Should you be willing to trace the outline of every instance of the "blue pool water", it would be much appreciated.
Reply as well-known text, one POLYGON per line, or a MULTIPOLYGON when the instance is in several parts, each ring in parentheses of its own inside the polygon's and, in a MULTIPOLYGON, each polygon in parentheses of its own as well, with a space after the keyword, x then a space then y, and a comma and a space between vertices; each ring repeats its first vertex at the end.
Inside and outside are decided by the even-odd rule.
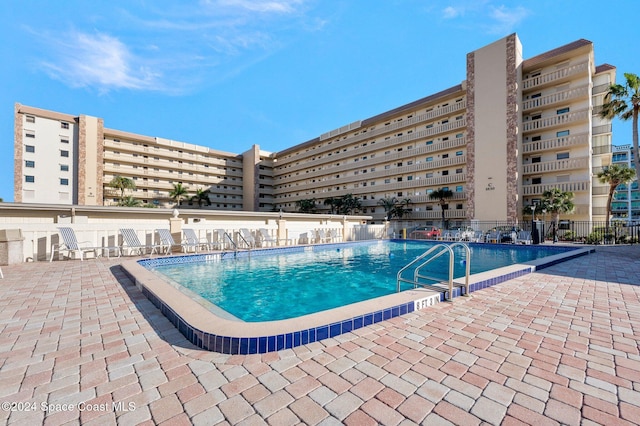
MULTIPOLYGON (((434 243, 409 241, 405 242, 368 242, 341 246, 313 247, 312 251, 285 252, 238 258, 229 257, 219 261, 158 265, 152 268, 173 281, 194 292, 239 319, 249 322, 269 321, 296 317, 390 294, 396 291, 396 275, 400 269, 430 248, 434 243)), ((471 274, 560 253, 557 248, 533 246, 517 246, 471 245, 471 274)), ((448 256, 444 255, 421 272, 446 281, 448 272, 448 256)), ((455 277, 464 276, 465 270, 463 248, 456 248, 456 258, 455 277)), ((411 271, 407 271, 407 276, 412 276, 411 271)), ((402 289, 410 288, 409 284, 402 289)))

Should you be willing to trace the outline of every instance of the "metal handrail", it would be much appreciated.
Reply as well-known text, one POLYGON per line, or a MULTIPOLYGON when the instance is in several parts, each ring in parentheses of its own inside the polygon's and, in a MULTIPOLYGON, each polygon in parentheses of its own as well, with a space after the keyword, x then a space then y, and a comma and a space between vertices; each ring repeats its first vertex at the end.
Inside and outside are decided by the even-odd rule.
POLYGON ((399 270, 397 274, 397 292, 400 292, 400 288, 401 282, 411 283, 415 286, 422 285, 418 279, 426 279, 438 282, 442 280, 420 274, 420 270, 432 261, 446 253, 449 253, 449 275, 448 282, 449 296, 448 301, 453 300, 453 282, 455 255, 452 247, 460 246, 464 247, 466 252, 465 296, 468 296, 469 292, 470 258, 470 250, 467 244, 460 242, 456 242, 452 244, 437 244, 399 270), (413 280, 410 280, 402 277, 402 273, 415 264, 421 261, 437 250, 440 250, 418 266, 415 270, 413 280))
POLYGON ((233 240, 233 239, 230 234, 229 234, 225 231, 223 236, 223 240, 225 236, 226 237, 234 248, 234 251, 237 251, 238 249, 236 244, 233 240))
POLYGON ((240 232, 237 233, 237 234, 240 239, 247 245, 249 252, 251 249, 251 244, 244 238, 240 232))

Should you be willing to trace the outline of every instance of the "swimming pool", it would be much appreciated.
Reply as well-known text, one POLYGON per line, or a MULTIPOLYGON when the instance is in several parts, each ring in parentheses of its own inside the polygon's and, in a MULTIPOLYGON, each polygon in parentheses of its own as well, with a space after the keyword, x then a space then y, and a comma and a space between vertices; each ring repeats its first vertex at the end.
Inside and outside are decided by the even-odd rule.
MULTIPOLYGON (((313 250, 283 251, 256 256, 229 257, 219 261, 205 261, 187 264, 183 263, 163 264, 151 266, 154 271, 203 298, 225 311, 230 317, 249 322, 272 321, 293 318, 391 294, 396 291, 396 272, 437 243, 413 241, 392 242, 374 241, 339 247, 319 247, 313 250)), ((523 247, 519 246, 471 245, 471 274, 549 256, 568 249, 564 248, 541 246, 523 247)), ((424 272, 439 281, 446 281, 448 277, 448 256, 443 256, 430 263, 424 272)), ((457 247, 454 277, 460 277, 465 275, 463 247, 457 247)), ((408 289, 414 286, 404 283, 401 289, 408 289)), ((408 269, 406 276, 412 275, 414 269, 408 269)))
MULTIPOLYGON (((199 254, 191 255, 160 257, 138 260, 125 260, 120 266, 141 291, 178 330, 194 345, 203 349, 228 354, 258 354, 287 349, 330 338, 418 310, 427 308, 444 300, 444 293, 427 289, 411 289, 294 318, 270 321, 254 322, 241 321, 187 289, 169 279, 162 278, 153 269, 163 265, 207 262, 220 264, 232 259, 222 260, 220 254, 199 254)), ((563 261, 590 253, 592 248, 579 248, 573 250, 557 249, 553 255, 538 259, 473 274, 470 278, 469 292, 474 292, 563 261)), ((251 251, 251 258, 284 253, 291 254, 310 251, 316 255, 325 250, 340 252, 365 243, 341 243, 333 244, 266 249, 251 251)), ((463 283, 459 280, 451 296, 460 296, 463 283)), ((249 255, 245 251, 237 255, 237 259, 249 255)), ((473 246, 498 246, 483 244, 473 246)))

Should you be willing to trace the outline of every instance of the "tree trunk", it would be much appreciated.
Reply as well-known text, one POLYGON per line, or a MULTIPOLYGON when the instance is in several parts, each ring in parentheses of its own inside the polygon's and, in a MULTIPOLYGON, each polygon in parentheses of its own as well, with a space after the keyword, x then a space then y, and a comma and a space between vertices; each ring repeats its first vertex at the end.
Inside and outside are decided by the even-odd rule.
POLYGON ((633 120, 632 138, 634 150, 634 166, 636 173, 636 177, 640 183, 640 155, 638 137, 638 116, 640 105, 634 105, 633 108, 632 122, 633 120))
POLYGON ((611 213, 613 195, 617 186, 617 183, 615 186, 613 185, 610 186, 609 195, 608 193, 607 211, 605 227, 605 239, 606 239, 609 233, 609 225, 611 213))

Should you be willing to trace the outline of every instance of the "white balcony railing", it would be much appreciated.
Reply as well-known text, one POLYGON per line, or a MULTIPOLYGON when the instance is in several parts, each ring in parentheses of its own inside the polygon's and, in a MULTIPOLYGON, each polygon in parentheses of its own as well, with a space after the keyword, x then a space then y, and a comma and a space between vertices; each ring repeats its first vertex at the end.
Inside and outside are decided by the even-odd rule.
POLYGON ((529 90, 547 84, 556 83, 563 79, 574 76, 581 73, 586 73, 588 70, 588 60, 580 63, 568 66, 560 69, 545 73, 523 80, 523 90, 529 90))

